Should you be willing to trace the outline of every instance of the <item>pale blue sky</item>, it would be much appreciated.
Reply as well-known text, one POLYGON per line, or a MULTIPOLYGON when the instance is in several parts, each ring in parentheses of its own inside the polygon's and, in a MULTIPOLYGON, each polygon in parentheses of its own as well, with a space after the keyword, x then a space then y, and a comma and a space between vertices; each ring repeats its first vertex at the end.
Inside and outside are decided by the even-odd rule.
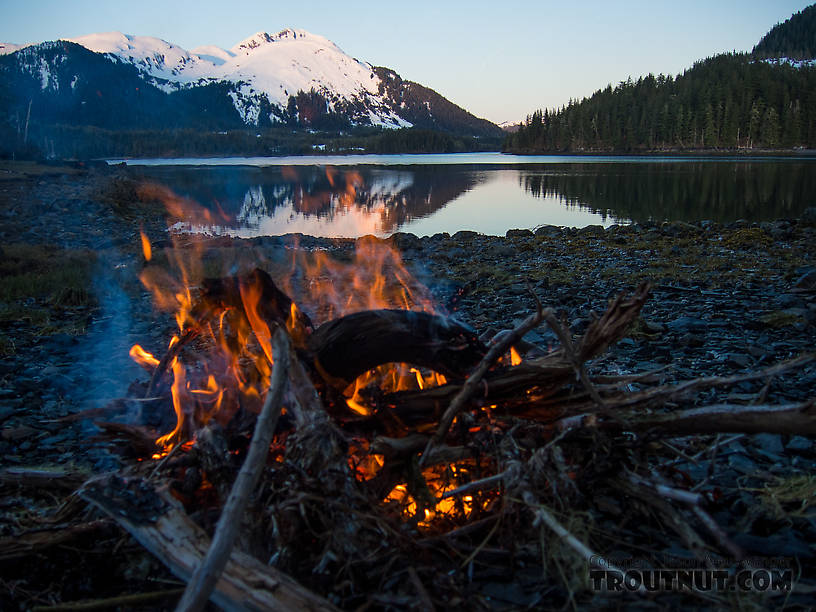
POLYGON ((286 27, 302 28, 330 39, 353 57, 396 70, 402 77, 427 85, 475 114, 497 122, 522 119, 535 109, 559 106, 571 98, 581 98, 606 85, 653 72, 677 74, 697 60, 724 51, 747 51, 774 25, 812 3, 804 0, 593 0, 553 1, 409 0, 398 2, 343 1, 157 0, 0 0, 0 41, 15 43, 37 42, 113 30, 162 38, 188 49, 209 43, 228 48, 259 30, 275 32, 286 27))

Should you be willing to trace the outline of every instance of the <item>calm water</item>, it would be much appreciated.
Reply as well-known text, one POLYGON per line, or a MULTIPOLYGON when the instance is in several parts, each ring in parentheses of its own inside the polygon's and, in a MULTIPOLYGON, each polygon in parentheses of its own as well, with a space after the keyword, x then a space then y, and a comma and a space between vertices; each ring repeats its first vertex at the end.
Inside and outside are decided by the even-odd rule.
POLYGON ((308 235, 356 237, 367 234, 384 236, 400 231, 423 235, 464 230, 500 235, 513 228, 534 228, 546 224, 578 227, 650 220, 680 220, 692 222, 707 219, 724 222, 740 219, 755 221, 795 217, 806 207, 816 205, 816 157, 784 158, 717 158, 518 156, 495 154, 457 154, 453 155, 418 155, 150 160, 126 160, 147 180, 163 184, 176 194, 216 212, 219 220, 217 227, 192 226, 196 230, 246 237, 301 232, 308 235))

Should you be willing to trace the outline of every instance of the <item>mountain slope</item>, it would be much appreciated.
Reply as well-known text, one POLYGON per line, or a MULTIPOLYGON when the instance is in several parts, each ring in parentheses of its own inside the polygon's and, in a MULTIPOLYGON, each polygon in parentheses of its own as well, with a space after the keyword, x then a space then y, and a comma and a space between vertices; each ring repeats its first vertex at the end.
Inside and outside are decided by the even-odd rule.
POLYGON ((816 3, 796 13, 783 23, 777 25, 766 34, 753 49, 752 55, 759 58, 787 58, 793 60, 812 60, 816 58, 816 3))
POLYGON ((36 119, 113 128, 112 108, 100 108, 87 97, 95 95, 93 88, 106 93, 105 99, 125 104, 114 111, 122 120, 120 127, 228 127, 285 125, 327 129, 367 126, 394 128, 417 126, 464 134, 497 136, 499 128, 464 111, 429 89, 400 79, 394 72, 353 59, 328 39, 301 30, 287 29, 274 35, 260 31, 228 50, 213 46, 200 47, 191 52, 162 39, 111 32, 84 36, 67 41, 26 46, 0 45, 0 74, 8 91, 19 89, 21 93, 0 101, 0 113, 17 118, 31 100, 36 119), (118 94, 111 91, 108 82, 97 81, 95 75, 103 73, 120 87, 118 94), (42 66, 46 66, 54 82, 46 82, 42 66), (33 86, 32 76, 40 78, 40 90, 33 86), (93 53, 83 56, 72 44, 93 53), (167 108, 170 100, 184 108, 167 108), (65 89, 64 83, 74 83, 73 89, 65 89), (101 115, 84 111, 94 107, 101 115), (64 84, 54 89, 49 83, 64 84), (77 83, 88 85, 76 90, 77 83))

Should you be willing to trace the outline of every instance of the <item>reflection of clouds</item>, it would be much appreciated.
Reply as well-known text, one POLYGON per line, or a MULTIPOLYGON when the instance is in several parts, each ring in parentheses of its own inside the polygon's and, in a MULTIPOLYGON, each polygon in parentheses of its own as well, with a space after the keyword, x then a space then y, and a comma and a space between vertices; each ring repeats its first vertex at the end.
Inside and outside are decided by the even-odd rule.
MULTIPOLYGON (((293 189, 291 185, 269 186, 256 185, 248 187, 236 218, 239 226, 234 228, 207 228, 206 231, 240 237, 249 237, 296 232, 333 237, 353 237, 366 234, 384 235, 395 230, 398 225, 406 221, 405 214, 398 214, 397 208, 408 206, 415 197, 408 193, 414 186, 414 174, 407 171, 401 172, 386 171, 374 174, 350 198, 346 192, 319 190, 310 192, 298 186, 293 189)), ((420 201, 427 203, 430 194, 420 201)))

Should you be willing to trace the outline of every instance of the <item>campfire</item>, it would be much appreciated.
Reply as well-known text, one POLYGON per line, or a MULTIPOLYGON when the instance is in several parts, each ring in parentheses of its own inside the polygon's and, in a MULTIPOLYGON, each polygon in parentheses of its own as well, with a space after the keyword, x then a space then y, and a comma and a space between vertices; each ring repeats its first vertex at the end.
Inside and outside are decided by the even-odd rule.
MULTIPOLYGON (((806 364, 810 356, 737 377, 700 379, 677 385, 659 385, 651 374, 591 376, 586 364, 627 333, 649 296, 648 283, 617 297, 579 338, 531 290, 529 299, 534 312, 516 327, 487 337, 437 308, 431 292, 411 274, 390 242, 369 237, 357 241, 354 255, 342 261, 323 251, 292 247, 286 275, 260 267, 207 275, 206 239, 183 235, 185 244, 162 249, 171 266, 158 266, 150 239, 141 234, 144 263, 140 278, 160 309, 175 318, 176 329, 161 349, 133 345, 130 356, 150 374, 137 388, 143 412, 160 425, 156 432, 139 425, 109 429, 140 441, 129 449, 137 458, 123 474, 86 483, 82 496, 110 515, 189 584, 179 609, 197 609, 211 597, 222 607, 332 607, 319 593, 344 607, 371 601, 371 592, 384 592, 380 605, 400 608, 400 597, 418 598, 425 605, 462 591, 453 575, 493 552, 488 543, 500 532, 520 550, 529 543, 512 537, 548 529, 585 563, 594 553, 564 526, 572 504, 590 498, 603 461, 632 470, 617 485, 665 494, 684 503, 719 549, 739 557, 740 552, 705 510, 705 498, 655 474, 642 474, 624 458, 638 437, 736 431, 813 431, 812 405, 759 406, 747 411, 724 406, 665 411, 665 404, 701 389, 764 377, 806 364), (552 329, 560 344, 547 352, 523 340, 526 333, 543 324, 552 329)), ((180 198, 170 197, 176 215, 191 214, 180 198)), ((354 182, 337 186, 346 199, 354 182)))

